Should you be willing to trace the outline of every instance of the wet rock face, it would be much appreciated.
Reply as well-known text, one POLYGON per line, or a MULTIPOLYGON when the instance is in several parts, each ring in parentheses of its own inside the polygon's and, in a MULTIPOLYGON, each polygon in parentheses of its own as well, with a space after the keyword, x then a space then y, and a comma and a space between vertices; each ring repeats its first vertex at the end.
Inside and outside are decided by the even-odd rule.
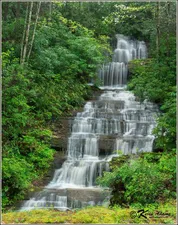
POLYGON ((112 137, 108 138, 108 136, 105 136, 98 140, 99 144, 99 156, 105 156, 110 155, 114 152, 115 146, 115 139, 112 137))
POLYGON ((53 136, 51 140, 51 148, 55 149, 57 151, 66 152, 67 150, 67 138, 62 139, 62 138, 55 136, 56 137, 53 136))
POLYGON ((73 119, 69 118, 61 118, 54 122, 53 122, 51 126, 53 131, 53 135, 51 139, 51 148, 55 149, 56 151, 60 151, 66 153, 67 149, 67 138, 69 134, 70 130, 70 121, 73 119))
MULTIPOLYGON (((45 189, 42 191, 34 193, 32 198, 30 200, 28 206, 29 208, 33 206, 33 208, 35 203, 37 208, 55 208, 61 210, 65 210, 73 208, 80 208, 84 207, 88 205, 101 205, 104 199, 108 199, 110 192, 111 191, 107 190, 106 189, 104 193, 103 190, 94 188, 88 189, 87 188, 79 189, 68 188, 66 189, 45 189)), ((26 202, 23 203, 26 204, 26 202)))
POLYGON ((83 203, 83 206, 88 205, 88 202, 90 205, 94 205, 98 204, 101 205, 104 199, 105 199, 110 195, 110 191, 106 191, 103 193, 104 192, 100 190, 102 189, 92 189, 90 190, 86 189, 79 190, 75 189, 71 189, 69 190, 68 191, 68 195, 69 205, 73 205, 73 207, 75 203, 76 205, 76 206, 72 208, 81 208, 83 203))

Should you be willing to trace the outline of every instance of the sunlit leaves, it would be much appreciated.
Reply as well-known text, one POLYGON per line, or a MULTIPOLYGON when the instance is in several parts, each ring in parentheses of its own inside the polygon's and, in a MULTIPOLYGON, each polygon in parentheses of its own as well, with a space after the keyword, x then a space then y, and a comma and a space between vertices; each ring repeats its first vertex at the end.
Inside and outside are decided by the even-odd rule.
POLYGON ((98 178, 98 183, 105 187, 110 187, 112 190, 112 194, 111 205, 114 201, 116 204, 122 204, 123 202, 131 204, 132 203, 139 203, 142 205, 159 201, 159 198, 163 199, 169 197, 175 197, 176 185, 176 159, 174 151, 168 154, 145 153, 131 159, 127 160, 121 165, 119 165, 120 159, 118 156, 118 165, 116 160, 111 162, 111 165, 115 164, 117 166, 113 167, 112 171, 104 173, 103 177, 98 178), (123 200, 120 203, 119 198, 123 200), (123 192, 122 186, 125 188, 123 192))
POLYGON ((89 88, 86 84, 90 78, 96 74, 96 70, 103 57, 103 52, 108 46, 104 38, 102 41, 103 45, 93 37, 91 32, 77 23, 68 20, 60 17, 60 21, 54 18, 53 23, 49 23, 45 20, 39 24, 35 40, 31 57, 28 65, 26 64, 22 67, 15 56, 13 48, 3 53, 3 89, 4 93, 3 104, 3 138, 4 150, 3 154, 4 158, 3 163, 4 167, 3 200, 3 207, 12 203, 17 199, 21 198, 33 179, 43 174, 49 166, 53 156, 53 150, 49 148, 50 141, 52 133, 47 128, 47 122, 57 118, 62 115, 68 115, 74 109, 84 103, 84 98, 88 96, 89 88), (6 165, 12 157, 14 157, 14 167, 6 165), (22 165, 17 176, 15 176, 20 164, 22 165), (27 174, 28 178, 23 175, 27 174))
MULTIPOLYGON (((153 132, 156 138, 156 143, 157 147, 168 151, 175 147, 176 141, 176 100, 175 79, 176 77, 175 72, 175 68, 169 66, 161 61, 157 62, 154 58, 153 60, 148 59, 146 60, 135 60, 130 63, 130 70, 132 75, 128 84, 128 88, 134 92, 136 96, 137 96, 142 100, 147 99, 153 102, 157 103, 161 106, 160 109, 163 114, 160 115, 157 121, 157 125, 153 132)), ((173 58, 174 61, 174 55, 170 58, 166 58, 169 59, 169 63, 173 58)))
POLYGON ((101 41, 94 38, 92 32, 78 23, 74 21, 69 20, 61 16, 60 13, 55 12, 52 19, 52 23, 49 25, 47 24, 40 27, 36 34, 36 38, 34 44, 34 50, 31 62, 34 68, 38 68, 41 73, 49 72, 50 74, 55 73, 59 73, 63 76, 71 76, 74 78, 81 78, 87 81, 92 74, 93 77, 96 73, 97 67, 101 64, 104 59, 103 53, 109 51, 109 49, 106 38, 102 38, 101 41))

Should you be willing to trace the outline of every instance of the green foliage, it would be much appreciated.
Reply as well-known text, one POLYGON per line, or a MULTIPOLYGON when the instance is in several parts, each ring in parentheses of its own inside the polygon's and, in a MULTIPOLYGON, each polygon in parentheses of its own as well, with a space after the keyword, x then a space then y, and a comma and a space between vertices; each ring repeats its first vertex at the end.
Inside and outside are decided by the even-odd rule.
POLYGON ((106 43, 107 39, 97 40, 95 39, 92 32, 78 23, 66 19, 59 14, 54 12, 51 23, 48 26, 42 21, 36 35, 34 46, 34 50, 31 62, 34 68, 38 68, 41 73, 48 73, 48 77, 52 74, 60 74, 61 77, 67 79, 73 78, 83 82, 90 81, 92 77, 96 77, 96 70, 98 67, 98 65, 104 60, 103 51, 109 51, 109 47, 106 43))
POLYGON ((101 35, 106 35, 111 37, 116 32, 111 30, 109 26, 104 23, 103 22, 106 16, 107 17, 114 9, 114 7, 116 3, 108 2, 107 3, 103 2, 102 3, 98 2, 85 2, 79 3, 81 2, 77 2, 69 3, 68 2, 58 5, 56 5, 56 10, 60 11, 64 17, 69 19, 73 21, 76 21, 86 27, 90 30, 92 30, 94 34, 97 38, 101 35))
POLYGON ((151 17, 153 4, 151 5, 148 3, 128 3, 124 4, 122 3, 118 3, 114 5, 114 10, 104 19, 103 23, 108 26, 110 26, 110 29, 114 29, 116 34, 118 32, 127 36, 131 36, 138 39, 143 40, 141 39, 148 40, 149 38, 149 32, 148 27, 145 29, 144 25, 146 20, 151 17))
POLYGON ((53 150, 49 148, 49 141, 51 136, 51 132, 43 127, 44 115, 37 117, 35 105, 31 104, 33 95, 37 93, 34 88, 32 80, 34 73, 30 70, 19 65, 17 59, 12 57, 14 51, 9 51, 3 54, 3 99, 2 103, 3 113, 3 118, 2 122, 3 130, 3 167, 2 165, 3 173, 3 208, 13 203, 17 200, 22 198, 25 192, 33 180, 44 173, 49 166, 49 162, 52 160, 53 150))
MULTIPOLYGON (((174 151, 169 154, 165 154, 167 153, 157 155, 157 159, 155 160, 155 153, 146 153, 141 155, 141 157, 133 159, 131 158, 124 163, 118 167, 114 166, 112 172, 105 172, 103 177, 98 178, 98 183, 103 186, 108 186, 112 188, 112 193, 111 204, 118 204, 122 205, 124 204, 139 203, 142 205, 155 202, 161 199, 165 199, 169 197, 175 197, 176 187, 176 159, 174 151)), ((113 163, 116 164, 116 162, 113 163)))
MULTIPOLYGON (((8 17, 4 13, 3 27, 4 31, 3 36, 3 100, 2 104, 3 110, 3 172, 3 208, 11 205, 17 200, 21 199, 33 180, 43 176, 49 167, 50 162, 53 158, 53 151, 50 147, 50 142, 52 133, 48 124, 60 116, 65 116, 70 114, 72 110, 82 105, 91 92, 90 87, 86 84, 92 80, 90 79, 95 77, 98 66, 102 63, 104 58, 103 53, 111 50, 108 46, 106 37, 101 36, 98 40, 94 38, 94 33, 77 22, 64 18, 58 10, 54 9, 50 22, 46 17, 43 6, 41 10, 41 15, 38 23, 31 55, 29 61, 22 65, 19 64, 20 52, 23 29, 25 21, 25 13, 26 3, 21 3, 16 5, 7 3, 4 7, 4 10, 10 12, 8 17), (11 9, 18 13, 18 8, 22 12, 21 17, 19 13, 15 21, 11 9), (13 165, 9 164, 11 158, 13 165)), ((30 40, 32 37, 32 28, 29 35, 30 40)), ((34 22, 34 15, 32 15, 32 27, 34 22)))
POLYGON ((14 57, 11 61, 12 52, 8 51, 7 53, 3 53, 3 89, 4 93, 2 105, 3 107, 3 157, 3 207, 11 204, 16 200, 22 198, 24 192, 29 186, 31 181, 44 173, 49 166, 49 162, 52 160, 53 152, 49 147, 50 139, 52 134, 51 131, 45 128, 44 124, 52 118, 68 112, 75 107, 80 106, 84 101, 83 96, 87 96, 88 90, 85 84, 76 83, 73 78, 66 79, 57 74, 50 77, 39 75, 39 72, 33 70, 28 67, 22 67, 14 57), (14 168, 8 166, 8 163, 13 156, 14 163, 14 168), (16 176, 20 164, 22 164, 17 177, 16 176))
MULTIPOLYGON (((165 100, 168 94, 166 93, 172 91, 172 86, 176 85, 175 84, 175 69, 168 66, 160 62, 159 61, 158 63, 156 59, 147 59, 145 60, 135 60, 131 61, 129 66, 131 74, 130 80, 128 84, 128 88, 134 92, 136 96, 137 96, 142 100, 147 99, 153 102, 159 103, 162 104, 165 100)), ((169 61, 174 60, 175 63, 175 57, 168 59, 171 60, 169 61)))
POLYGON ((176 78, 176 51, 175 18, 175 10, 174 3, 161 3, 158 9, 158 5, 154 8, 147 4, 148 9, 150 9, 151 15, 155 14, 155 20, 152 19, 152 16, 150 18, 146 18, 143 23, 147 23, 146 27, 151 29, 149 40, 149 52, 152 58, 144 60, 134 60, 129 64, 130 74, 131 72, 130 80, 128 84, 128 89, 133 91, 136 96, 138 96, 141 101, 145 99, 159 104, 161 113, 157 120, 157 126, 152 133, 156 136, 156 149, 162 149, 165 151, 169 151, 176 147, 176 78), (154 39, 156 34, 156 40, 154 39), (159 36, 158 33, 158 28, 159 30, 159 36), (165 21, 165 17, 167 18, 165 21))
POLYGON ((99 206, 85 208, 77 211, 66 212, 62 212, 54 210, 48 210, 44 209, 28 211, 24 212, 8 212, 3 215, 3 222, 9 224, 14 223, 25 224, 49 223, 66 223, 77 224, 81 223, 104 224, 128 224, 132 223, 143 224, 143 223, 150 224, 157 224, 168 223, 168 221, 175 221, 176 215, 176 201, 170 201, 163 204, 162 203, 158 204, 151 204, 147 205, 144 209, 149 211, 146 215, 148 219, 142 217, 138 218, 139 217, 131 218, 131 212, 136 212, 142 208, 134 206, 129 208, 124 209, 117 206, 111 208, 107 208, 99 206))
POLYGON ((16 157, 12 156, 10 157, 3 157, 2 172, 3 170, 3 194, 2 192, 3 202, 2 207, 4 207, 11 204, 16 200, 23 197, 24 192, 29 186, 32 179, 36 178, 36 174, 34 172, 34 166, 33 164, 28 162, 24 159, 21 157, 16 157))
MULTIPOLYGON (((49 3, 42 3, 40 14, 30 59, 23 66, 19 64, 22 37, 25 21, 26 3, 3 3, 3 100, 2 104, 3 110, 3 192, 3 207, 13 204, 17 200, 22 198, 25 191, 29 186, 32 180, 36 179, 46 171, 53 156, 53 151, 50 147, 51 132, 48 123, 62 115, 66 116, 74 109, 84 103, 85 98, 89 98, 91 89, 85 84, 96 78, 96 71, 101 64, 109 59, 111 54, 108 42, 115 47, 112 36, 118 32, 139 39, 143 39, 148 43, 150 59, 133 61, 130 65, 131 78, 128 87, 142 100, 147 99, 160 105, 160 109, 163 113, 158 119, 157 126, 154 131, 157 147, 167 152, 171 150, 171 154, 159 156, 155 154, 154 157, 148 155, 125 164, 127 157, 122 156, 117 169, 117 159, 112 166, 113 172, 106 172, 104 177, 100 181, 103 186, 110 186, 113 190, 114 197, 113 202, 125 203, 138 201, 144 204, 148 201, 152 202, 161 196, 158 191, 165 197, 173 194, 175 189, 175 161, 174 156, 175 140, 175 84, 176 78, 175 73, 176 69, 175 26, 175 3, 161 3, 158 16, 156 9, 157 3, 87 3, 77 2, 73 3, 63 2, 53 3, 52 14, 49 15, 49 3), (158 27, 160 31, 159 44, 155 37, 158 37, 158 27), (146 178, 151 184, 147 189, 146 178), (137 186, 137 180, 141 180, 137 186), (132 169, 136 173, 131 173, 132 169)), ((100 219, 105 223, 122 222, 118 217, 109 214, 107 218, 100 219)), ((29 35, 31 41, 35 17, 33 10, 32 23, 29 35)), ((92 219, 88 215, 82 222, 98 222, 97 218, 92 219)), ((31 223, 40 222, 39 219, 31 218, 31 223)), ((51 218, 44 218, 43 222, 52 222, 51 218)), ((72 219, 74 223, 80 222, 79 217, 72 219)), ((64 217, 53 222, 65 222, 64 217)), ((14 222, 24 222, 21 217, 14 222)), ((34 4, 34 11, 38 5, 34 4)))
MULTIPOLYGON (((156 147, 166 150, 170 151, 169 150, 176 147, 176 90, 175 86, 176 78, 175 68, 157 61, 156 59, 148 59, 146 60, 134 60, 130 63, 130 67, 131 75, 130 80, 128 84, 128 89, 133 91, 135 95, 139 97, 141 101, 147 99, 160 105, 161 114, 158 119, 157 123, 157 127, 153 130, 156 137, 156 147)), ((173 55, 169 60, 169 62, 175 62, 175 58, 173 55)))
POLYGON ((175 148, 176 142, 176 87, 174 87, 173 86, 172 91, 168 92, 164 103, 162 104, 161 109, 163 113, 158 119, 157 123, 157 127, 154 130, 153 134, 155 134, 156 138, 156 143, 157 147, 163 148, 165 151, 169 151, 170 149, 175 148))

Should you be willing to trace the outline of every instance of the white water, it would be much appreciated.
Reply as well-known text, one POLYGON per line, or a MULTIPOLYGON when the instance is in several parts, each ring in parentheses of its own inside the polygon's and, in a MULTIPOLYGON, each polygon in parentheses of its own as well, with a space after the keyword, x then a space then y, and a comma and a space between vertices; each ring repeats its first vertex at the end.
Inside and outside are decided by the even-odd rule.
POLYGON ((117 48, 115 49, 112 62, 106 65, 103 65, 103 68, 100 70, 99 75, 103 85, 102 89, 114 89, 125 86, 127 82, 128 68, 128 62, 131 60, 135 59, 146 58, 147 56, 147 51, 145 43, 142 41, 134 41, 122 35, 116 35, 117 39, 117 48))
POLYGON ((27 210, 35 208, 54 207, 62 210, 68 207, 73 208, 82 207, 88 205, 102 204, 103 199, 95 197, 100 189, 96 184, 96 178, 102 175, 103 171, 108 171, 110 167, 108 163, 117 153, 120 149, 124 154, 130 154, 140 152, 151 152, 154 138, 152 131, 155 126, 155 119, 157 112, 157 108, 154 104, 147 102, 141 103, 135 100, 135 96, 130 92, 125 90, 127 81, 128 69, 127 62, 135 58, 146 58, 146 47, 144 42, 132 41, 121 35, 117 35, 118 40, 116 49, 113 56, 113 62, 103 67, 99 74, 104 86, 100 89, 109 90, 100 95, 99 100, 87 102, 83 112, 78 113, 73 122, 71 135, 68 140, 68 147, 67 158, 62 167, 55 171, 52 181, 47 185, 46 189, 28 201, 25 202, 21 210, 27 210), (110 149, 111 154, 107 153, 104 156, 100 145, 102 141, 112 138, 114 144, 114 148, 110 149), (72 195, 69 192, 73 190, 79 190, 78 194, 72 195), (81 196, 86 194, 86 197, 81 196))

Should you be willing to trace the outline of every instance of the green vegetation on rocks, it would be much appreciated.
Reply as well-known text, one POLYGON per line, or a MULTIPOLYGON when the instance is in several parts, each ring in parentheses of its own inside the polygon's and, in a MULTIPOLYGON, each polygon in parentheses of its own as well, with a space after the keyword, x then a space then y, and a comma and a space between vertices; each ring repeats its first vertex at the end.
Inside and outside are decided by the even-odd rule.
POLYGON ((149 205, 145 206, 144 210, 148 212, 145 213, 146 218, 142 217, 138 218, 140 214, 136 212, 141 209, 139 205, 128 208, 121 208, 117 206, 110 208, 100 207, 102 206, 94 207, 90 207, 74 211, 60 212, 54 209, 47 210, 45 209, 28 211, 26 212, 8 212, 3 214, 3 220, 2 220, 4 224, 9 224, 13 223, 18 224, 32 224, 49 223, 53 224, 58 223, 71 223, 77 224, 82 223, 87 224, 85 223, 100 224, 130 224, 134 223, 149 224, 158 224, 162 223, 169 224, 176 224, 176 218, 175 201, 168 201, 170 202, 149 205))
POLYGON ((171 154, 159 153, 143 153, 135 155, 131 155, 126 157, 122 156, 117 158, 113 158, 110 164, 112 172, 104 172, 104 176, 98 178, 98 183, 105 187, 110 187, 112 191, 110 203, 112 206, 116 204, 123 206, 128 206, 131 204, 139 204, 143 206, 163 200, 166 201, 166 199, 173 198, 173 200, 176 196, 176 152, 172 150, 171 154))

